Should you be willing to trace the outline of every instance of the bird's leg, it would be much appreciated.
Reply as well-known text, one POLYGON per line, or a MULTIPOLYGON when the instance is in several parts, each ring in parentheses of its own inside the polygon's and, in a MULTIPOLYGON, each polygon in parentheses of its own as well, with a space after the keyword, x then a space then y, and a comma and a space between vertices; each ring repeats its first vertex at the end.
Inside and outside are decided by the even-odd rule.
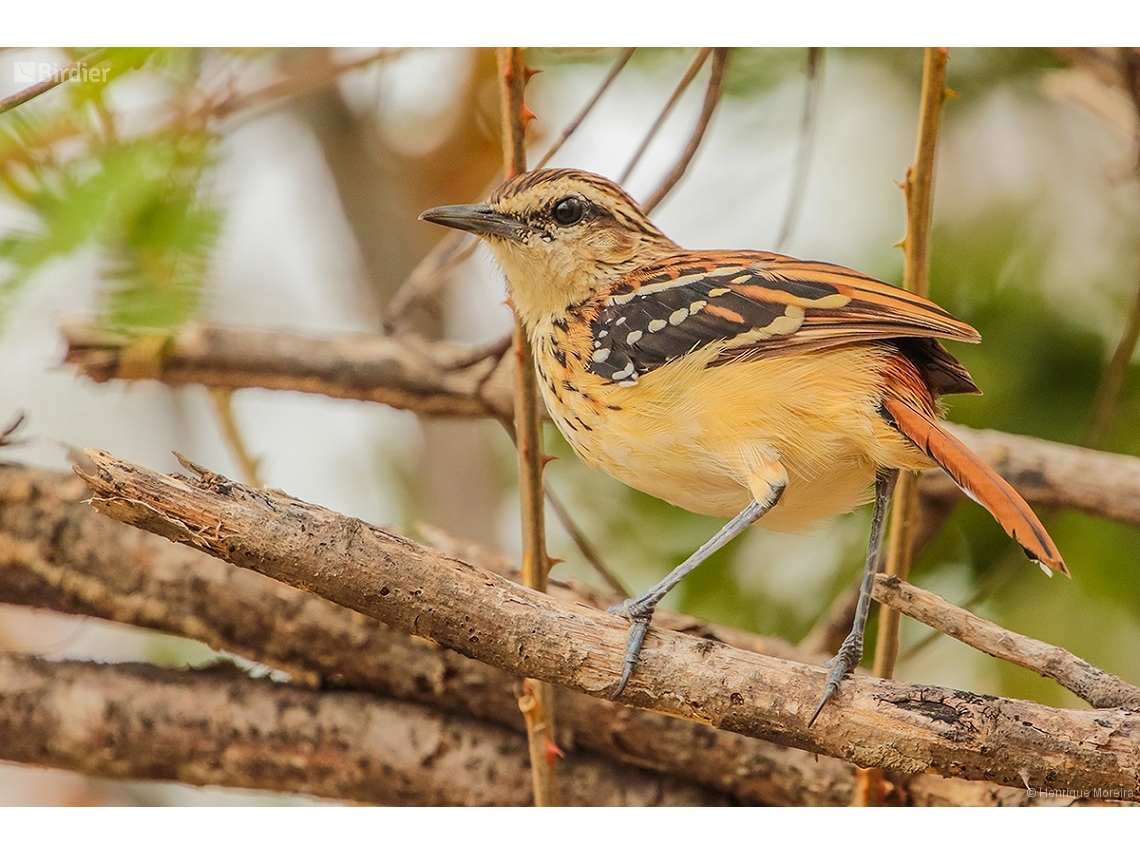
POLYGON ((762 502, 752 501, 709 540, 656 585, 637 598, 631 599, 608 609, 609 613, 625 615, 633 622, 628 634, 621 679, 613 695, 615 699, 623 692, 633 672, 656 606, 685 576, 718 550, 755 522, 776 504, 783 492, 785 485, 779 484, 771 487, 767 498, 762 502))
POLYGON ((827 702, 835 695, 844 676, 853 672, 862 658, 865 628, 868 618, 874 577, 878 569, 882 550, 885 518, 899 470, 883 469, 877 473, 875 499, 868 551, 852 628, 835 656, 825 664, 829 669, 824 694, 809 723, 813 724, 827 702))

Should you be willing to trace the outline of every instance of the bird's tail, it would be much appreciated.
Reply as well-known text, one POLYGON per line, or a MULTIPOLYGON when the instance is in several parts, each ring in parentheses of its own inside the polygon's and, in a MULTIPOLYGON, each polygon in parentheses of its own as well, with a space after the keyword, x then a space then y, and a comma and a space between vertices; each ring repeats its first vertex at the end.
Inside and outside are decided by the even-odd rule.
POLYGON ((1066 576, 1070 575, 1058 550, 1042 524, 1023 498, 996 472, 963 443, 931 417, 895 396, 889 394, 884 396, 883 407, 897 429, 942 468, 969 497, 980 504, 1001 524, 1004 529, 1049 576, 1054 569, 1066 576))

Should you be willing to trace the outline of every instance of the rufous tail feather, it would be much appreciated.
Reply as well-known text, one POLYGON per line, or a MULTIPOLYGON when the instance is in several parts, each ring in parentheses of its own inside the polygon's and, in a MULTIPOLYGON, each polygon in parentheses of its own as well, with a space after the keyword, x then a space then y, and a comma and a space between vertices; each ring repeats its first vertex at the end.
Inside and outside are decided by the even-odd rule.
POLYGON ((966 494, 985 508, 1004 529, 1048 575, 1054 569, 1066 576, 1070 574, 1055 544, 1033 511, 1013 487, 963 443, 934 419, 895 397, 886 394, 883 400, 883 407, 898 430, 941 467, 966 494))

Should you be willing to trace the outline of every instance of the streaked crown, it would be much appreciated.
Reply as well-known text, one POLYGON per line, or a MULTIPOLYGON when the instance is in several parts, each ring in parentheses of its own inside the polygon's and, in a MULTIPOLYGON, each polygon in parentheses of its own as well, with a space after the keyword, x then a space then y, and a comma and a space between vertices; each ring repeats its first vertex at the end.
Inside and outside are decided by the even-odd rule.
POLYGON ((528 172, 509 180, 494 191, 486 205, 449 206, 424 212, 422 219, 473 232, 486 240, 506 276, 513 303, 524 323, 531 326, 543 318, 560 317, 566 309, 615 284, 636 268, 676 252, 681 249, 651 223, 626 192, 606 178, 579 170, 559 169, 528 172))

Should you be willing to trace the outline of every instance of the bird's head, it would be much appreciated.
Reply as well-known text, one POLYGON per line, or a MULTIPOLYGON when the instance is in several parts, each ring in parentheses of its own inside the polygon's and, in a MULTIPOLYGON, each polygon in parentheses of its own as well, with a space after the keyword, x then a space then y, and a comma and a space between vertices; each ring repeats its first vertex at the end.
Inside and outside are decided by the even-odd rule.
POLYGON ((566 309, 611 286, 636 268, 676 252, 680 248, 659 231, 620 187, 603 177, 582 171, 559 169, 523 173, 500 186, 485 204, 445 206, 423 212, 420 219, 473 233, 486 240, 506 277, 515 309, 528 328, 544 318, 560 317, 566 309))

